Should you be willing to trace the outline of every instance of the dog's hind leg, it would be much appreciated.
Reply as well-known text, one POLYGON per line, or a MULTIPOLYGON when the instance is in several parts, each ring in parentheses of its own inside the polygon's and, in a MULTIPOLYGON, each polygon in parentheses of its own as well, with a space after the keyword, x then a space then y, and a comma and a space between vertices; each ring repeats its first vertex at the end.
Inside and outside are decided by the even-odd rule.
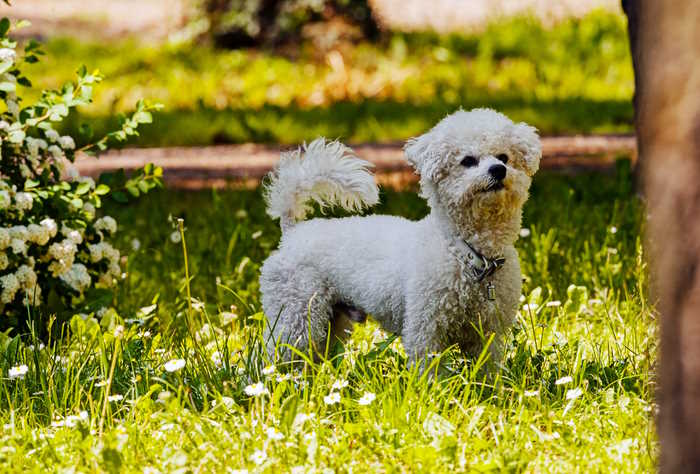
POLYGON ((269 258, 261 272, 260 282, 262 294, 263 309, 267 318, 266 327, 264 336, 268 354, 273 361, 277 357, 287 360, 299 358, 289 346, 302 353, 321 352, 325 349, 325 343, 328 332, 328 326, 332 316, 332 306, 335 299, 332 289, 328 287, 318 273, 312 268, 302 266, 286 265, 279 259, 269 258))

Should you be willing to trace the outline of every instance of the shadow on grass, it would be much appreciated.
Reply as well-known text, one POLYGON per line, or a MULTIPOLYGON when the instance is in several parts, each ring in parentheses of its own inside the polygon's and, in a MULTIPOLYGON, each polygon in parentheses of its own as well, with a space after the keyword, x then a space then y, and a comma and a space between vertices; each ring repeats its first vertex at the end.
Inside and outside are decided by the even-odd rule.
MULTIPOLYGON (((219 110, 203 107, 196 110, 169 110, 157 114, 154 124, 143 127, 140 138, 128 144, 142 146, 202 146, 215 144, 252 142, 263 143, 296 144, 321 135, 353 142, 381 142, 401 140, 424 132, 449 113, 459 108, 460 104, 437 100, 429 104, 416 104, 394 101, 339 102, 326 107, 311 108, 268 106, 257 109, 229 109, 219 110)), ((622 100, 595 101, 587 99, 574 99, 543 101, 518 98, 505 98, 471 99, 467 98, 460 103, 463 108, 488 107, 501 111, 516 121, 524 121, 537 127, 541 134, 596 133, 616 133, 632 131, 633 110, 631 102, 622 100)), ((116 128, 118 124, 116 118, 90 117, 97 136, 116 128)), ((75 116, 66 122, 66 131, 77 134, 79 126, 87 117, 75 116)))

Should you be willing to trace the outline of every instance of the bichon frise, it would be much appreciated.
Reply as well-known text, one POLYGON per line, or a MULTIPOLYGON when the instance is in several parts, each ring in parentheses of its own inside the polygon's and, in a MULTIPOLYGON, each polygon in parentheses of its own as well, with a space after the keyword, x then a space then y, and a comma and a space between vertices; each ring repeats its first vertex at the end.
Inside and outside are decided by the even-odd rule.
MULTIPOLYGON (((377 215, 303 221, 314 201, 322 206, 337 205, 352 211, 378 203, 378 190, 368 162, 358 159, 347 146, 319 138, 302 149, 283 154, 265 189, 269 215, 280 220, 283 235, 279 248, 263 264, 260 280, 263 308, 269 325, 266 334, 269 356, 293 357, 290 346, 302 352, 324 350, 330 334, 341 334, 349 321, 361 321, 370 313, 386 331, 400 335, 410 362, 423 364, 425 357, 456 344, 469 355, 478 355, 483 347, 484 335, 501 335, 515 318, 521 292, 521 272, 514 244, 519 234, 522 210, 532 178, 539 166, 541 146, 536 129, 524 123, 514 123, 502 114, 487 108, 451 113, 428 132, 407 142, 404 153, 420 175, 421 195, 427 199, 431 212, 418 222, 396 216, 377 215)), ((500 356, 499 344, 492 344, 492 356, 500 356)))

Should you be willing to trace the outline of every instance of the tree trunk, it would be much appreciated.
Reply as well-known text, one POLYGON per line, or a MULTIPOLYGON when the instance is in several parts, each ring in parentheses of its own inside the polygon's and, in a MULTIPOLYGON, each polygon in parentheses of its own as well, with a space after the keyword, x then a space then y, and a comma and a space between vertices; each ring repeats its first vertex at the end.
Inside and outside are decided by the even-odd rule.
POLYGON ((658 369, 660 410, 658 424, 661 447, 661 472, 700 472, 700 3, 696 0, 624 0, 623 4, 628 14, 636 80, 636 121, 641 171, 649 212, 647 243, 650 257, 652 290, 660 316, 661 350, 658 369))

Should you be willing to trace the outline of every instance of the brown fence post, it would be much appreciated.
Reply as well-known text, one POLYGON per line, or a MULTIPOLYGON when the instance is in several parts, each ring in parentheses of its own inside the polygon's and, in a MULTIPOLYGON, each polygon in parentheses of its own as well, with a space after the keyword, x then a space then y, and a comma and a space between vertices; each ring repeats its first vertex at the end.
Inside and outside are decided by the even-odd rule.
POLYGON ((647 245, 650 257, 653 295, 660 315, 661 349, 658 371, 660 408, 658 427, 661 446, 660 468, 662 472, 700 472, 700 3, 696 0, 625 0, 623 4, 628 15, 636 79, 637 130, 640 154, 639 158, 649 214, 647 245))

